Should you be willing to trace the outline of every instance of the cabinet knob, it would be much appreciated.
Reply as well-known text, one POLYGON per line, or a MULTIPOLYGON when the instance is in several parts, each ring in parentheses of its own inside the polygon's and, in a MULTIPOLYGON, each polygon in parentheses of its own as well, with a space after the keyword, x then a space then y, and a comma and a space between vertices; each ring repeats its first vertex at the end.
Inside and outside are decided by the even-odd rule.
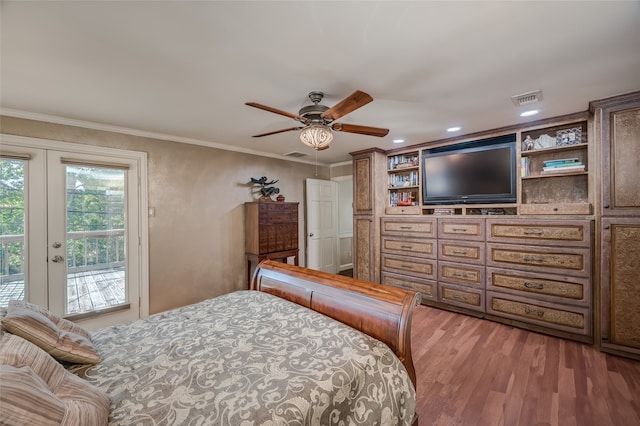
POLYGON ((605 204, 603 207, 606 209, 610 208, 609 204, 605 204))
POLYGON ((314 235, 315 234, 311 233, 310 232, 309 237, 313 237, 314 235))
POLYGON ((611 226, 608 225, 604 226, 605 231, 606 230, 609 230, 611 228, 609 227, 611 226))

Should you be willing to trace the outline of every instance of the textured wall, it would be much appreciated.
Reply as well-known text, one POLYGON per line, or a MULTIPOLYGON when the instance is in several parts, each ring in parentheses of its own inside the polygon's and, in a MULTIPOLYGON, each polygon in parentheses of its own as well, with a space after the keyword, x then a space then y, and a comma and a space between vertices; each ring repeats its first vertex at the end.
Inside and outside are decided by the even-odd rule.
POLYGON ((288 201, 300 201, 300 263, 304 265, 304 178, 329 179, 329 167, 319 167, 316 177, 316 166, 182 143, 4 116, 0 123, 2 133, 91 145, 148 152, 148 206, 155 208, 155 216, 149 218, 150 314, 181 306, 242 288, 246 286, 246 263, 244 255, 244 216, 243 203, 256 199, 247 183, 250 177, 266 176, 271 179, 279 179, 277 186, 288 201))

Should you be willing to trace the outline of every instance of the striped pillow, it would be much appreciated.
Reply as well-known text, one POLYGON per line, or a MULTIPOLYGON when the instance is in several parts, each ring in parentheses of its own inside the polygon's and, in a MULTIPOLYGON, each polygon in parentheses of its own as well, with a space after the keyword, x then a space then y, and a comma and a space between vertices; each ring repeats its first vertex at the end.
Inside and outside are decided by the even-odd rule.
POLYGON ((40 348, 18 336, 6 333, 0 341, 0 379, 2 390, 0 394, 0 405, 2 409, 2 423, 16 425, 106 425, 108 421, 110 404, 108 396, 98 388, 69 372, 60 364, 40 348))
POLYGON ((2 320, 2 324, 7 331, 22 337, 35 344, 59 360, 72 363, 93 364, 100 362, 100 357, 91 340, 90 334, 85 330, 72 322, 59 317, 36 305, 21 301, 11 301, 7 309, 7 314, 2 320))

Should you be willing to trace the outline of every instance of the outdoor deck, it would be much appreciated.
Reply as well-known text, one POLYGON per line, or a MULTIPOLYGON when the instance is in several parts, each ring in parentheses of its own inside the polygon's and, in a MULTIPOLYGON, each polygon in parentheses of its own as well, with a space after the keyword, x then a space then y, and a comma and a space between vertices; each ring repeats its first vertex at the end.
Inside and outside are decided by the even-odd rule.
MULTIPOLYGON (((106 308, 126 301, 125 288, 125 273, 124 266, 104 269, 93 270, 69 274, 68 279, 68 293, 69 297, 67 311, 69 313, 77 313, 106 308)), ((23 279, 18 281, 4 282, 0 284, 0 306, 6 306, 10 300, 25 300, 25 287, 23 279)))

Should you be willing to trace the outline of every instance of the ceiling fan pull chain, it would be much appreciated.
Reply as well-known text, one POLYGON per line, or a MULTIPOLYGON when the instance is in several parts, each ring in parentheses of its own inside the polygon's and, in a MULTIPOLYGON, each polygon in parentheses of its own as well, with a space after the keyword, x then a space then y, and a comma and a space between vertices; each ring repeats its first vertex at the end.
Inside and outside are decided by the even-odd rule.
POLYGON ((317 159, 318 151, 319 150, 315 149, 315 177, 319 176, 318 175, 318 168, 317 159))

